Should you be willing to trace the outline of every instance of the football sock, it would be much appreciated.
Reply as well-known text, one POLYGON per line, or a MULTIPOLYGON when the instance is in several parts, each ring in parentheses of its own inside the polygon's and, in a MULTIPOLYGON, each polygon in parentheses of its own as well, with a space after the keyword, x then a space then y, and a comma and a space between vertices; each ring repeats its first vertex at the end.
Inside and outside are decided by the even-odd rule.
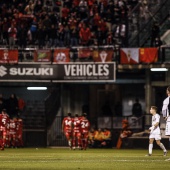
POLYGON ((149 154, 152 154, 153 144, 149 144, 149 154))
POLYGON ((165 146, 161 143, 159 144, 161 145, 159 145, 161 149, 165 152, 166 150, 165 146))
POLYGON ((78 139, 78 145, 80 148, 81 144, 81 139, 78 139))
POLYGON ((70 146, 71 148, 71 143, 72 143, 70 139, 68 142, 69 147, 70 146))

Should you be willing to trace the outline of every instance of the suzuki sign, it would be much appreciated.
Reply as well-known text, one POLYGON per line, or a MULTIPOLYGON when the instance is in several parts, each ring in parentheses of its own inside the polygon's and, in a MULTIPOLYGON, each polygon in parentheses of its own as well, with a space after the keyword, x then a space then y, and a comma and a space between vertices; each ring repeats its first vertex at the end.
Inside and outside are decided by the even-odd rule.
POLYGON ((15 81, 15 80, 23 82, 24 81, 39 81, 39 80, 43 81, 49 80, 55 82, 114 82, 115 80, 115 71, 116 67, 114 62, 110 63, 73 63, 51 64, 21 64, 9 66, 7 65, 1 65, 0 68, 0 81, 15 81))

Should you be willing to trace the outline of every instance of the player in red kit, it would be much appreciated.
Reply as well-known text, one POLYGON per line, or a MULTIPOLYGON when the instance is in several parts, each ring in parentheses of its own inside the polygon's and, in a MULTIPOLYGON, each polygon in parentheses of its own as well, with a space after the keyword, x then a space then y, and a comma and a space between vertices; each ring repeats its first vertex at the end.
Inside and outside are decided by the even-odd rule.
POLYGON ((82 137, 82 149, 86 150, 88 143, 88 136, 90 127, 90 123, 88 119, 87 120, 87 115, 88 114, 84 113, 80 122, 80 129, 82 137))
POLYGON ((0 144, 1 150, 4 150, 4 148, 6 144, 6 139, 9 133, 9 123, 10 119, 8 114, 6 113, 6 109, 3 109, 1 114, 0 115, 0 144))
POLYGON ((68 113, 68 116, 63 119, 62 124, 62 130, 64 133, 67 139, 69 147, 70 147, 71 150, 72 148, 72 129, 73 125, 72 122, 71 113, 68 113))
POLYGON ((17 132, 16 134, 17 130, 17 118, 12 118, 14 119, 10 119, 10 132, 9 130, 10 136, 11 146, 13 147, 17 147, 17 136, 16 138, 17 132))
POLYGON ((80 150, 81 144, 81 139, 80 124, 81 119, 78 115, 77 113, 73 119, 73 141, 72 142, 73 148, 75 151, 76 145, 77 143, 77 145, 80 150))
POLYGON ((17 145, 18 147, 22 147, 23 145, 23 141, 22 137, 23 131, 23 121, 20 117, 17 121, 17 126, 16 133, 17 141, 17 145))

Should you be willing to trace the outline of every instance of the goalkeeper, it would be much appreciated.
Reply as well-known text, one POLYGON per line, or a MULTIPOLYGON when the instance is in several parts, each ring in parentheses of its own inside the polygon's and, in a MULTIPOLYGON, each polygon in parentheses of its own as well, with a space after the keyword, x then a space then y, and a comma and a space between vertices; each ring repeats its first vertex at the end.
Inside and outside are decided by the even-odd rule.
POLYGON ((149 153, 145 156, 150 156, 152 155, 153 145, 154 140, 156 140, 157 145, 159 145, 161 149, 162 149, 164 154, 162 155, 165 156, 167 155, 167 151, 164 145, 163 144, 162 142, 161 144, 161 136, 159 124, 160 122, 160 116, 161 115, 157 114, 157 107, 155 106, 151 106, 150 111, 150 112, 152 115, 152 126, 148 129, 150 130, 149 141, 149 153))

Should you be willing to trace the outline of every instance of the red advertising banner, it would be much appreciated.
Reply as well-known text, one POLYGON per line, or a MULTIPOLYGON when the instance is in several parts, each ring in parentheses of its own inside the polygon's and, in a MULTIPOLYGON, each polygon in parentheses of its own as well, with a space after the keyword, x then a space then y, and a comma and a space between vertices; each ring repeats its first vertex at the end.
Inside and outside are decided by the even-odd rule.
POLYGON ((92 49, 90 48, 79 48, 78 51, 78 58, 88 58, 92 56, 92 49))
POLYGON ((5 49, 1 49, 0 52, 0 63, 8 63, 13 64, 18 63, 18 50, 11 50, 5 49))
POLYGON ((53 58, 53 62, 58 63, 63 62, 61 63, 66 62, 70 62, 70 53, 69 55, 70 49, 55 49, 54 51, 53 58))
POLYGON ((140 48, 139 51, 140 58, 140 62, 147 63, 152 63, 157 62, 158 58, 158 49, 156 48, 140 48))
POLYGON ((51 54, 52 56, 51 50, 35 50, 34 53, 34 62, 50 62, 51 60, 51 54))
POLYGON ((111 62, 112 61, 114 52, 113 49, 97 49, 93 51, 93 61, 96 62, 104 62, 102 63, 107 62, 111 62))

